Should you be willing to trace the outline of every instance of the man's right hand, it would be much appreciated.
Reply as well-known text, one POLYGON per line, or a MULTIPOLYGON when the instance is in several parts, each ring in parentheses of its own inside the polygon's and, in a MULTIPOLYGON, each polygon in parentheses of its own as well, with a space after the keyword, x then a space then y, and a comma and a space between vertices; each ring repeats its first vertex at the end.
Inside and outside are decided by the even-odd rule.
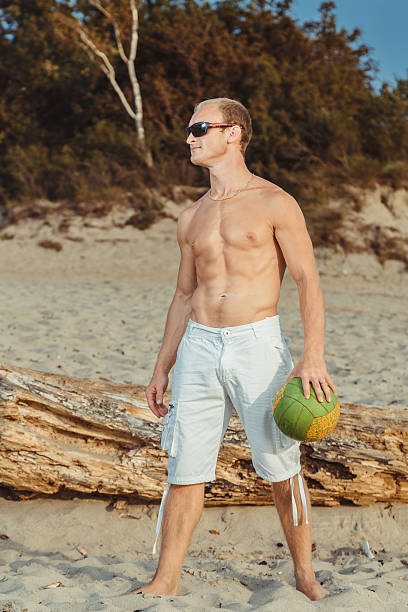
POLYGON ((167 414, 168 410, 163 401, 163 397, 169 382, 169 378, 168 374, 162 373, 155 373, 145 391, 148 405, 152 412, 159 418, 164 416, 167 414))

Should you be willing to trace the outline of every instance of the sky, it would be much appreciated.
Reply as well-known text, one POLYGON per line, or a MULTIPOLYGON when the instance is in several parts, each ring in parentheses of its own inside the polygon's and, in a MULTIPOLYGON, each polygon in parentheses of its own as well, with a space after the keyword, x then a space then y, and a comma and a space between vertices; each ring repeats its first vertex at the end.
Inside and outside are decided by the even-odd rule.
MULTIPOLYGON (((357 27, 362 31, 361 42, 371 47, 372 51, 370 55, 379 63, 379 74, 373 84, 378 88, 383 81, 388 81, 391 85, 395 85, 395 77, 408 78, 408 0, 334 0, 336 5, 337 25, 351 31, 357 27)), ((301 22, 318 19, 319 17, 318 9, 323 0, 293 0, 291 11, 292 16, 301 22)))

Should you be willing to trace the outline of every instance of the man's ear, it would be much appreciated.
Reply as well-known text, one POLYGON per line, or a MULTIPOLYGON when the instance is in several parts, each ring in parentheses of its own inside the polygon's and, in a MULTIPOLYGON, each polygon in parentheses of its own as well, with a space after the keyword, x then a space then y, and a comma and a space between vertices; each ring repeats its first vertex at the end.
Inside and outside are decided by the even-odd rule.
POLYGON ((241 136, 241 127, 237 125, 234 125, 229 128, 230 131, 228 137, 227 141, 228 143, 232 143, 240 140, 241 136))

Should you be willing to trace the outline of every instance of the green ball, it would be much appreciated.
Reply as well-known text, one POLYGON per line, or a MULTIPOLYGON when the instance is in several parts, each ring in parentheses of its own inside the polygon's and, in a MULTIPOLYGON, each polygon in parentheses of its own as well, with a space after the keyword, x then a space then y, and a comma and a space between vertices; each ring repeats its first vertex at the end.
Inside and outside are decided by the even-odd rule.
POLYGON ((276 393, 274 400, 273 411, 275 421, 281 431, 288 436, 299 441, 313 441, 321 439, 331 433, 337 424, 340 413, 339 399, 330 388, 331 402, 326 401, 325 395, 323 403, 318 401, 312 384, 310 384, 310 399, 305 399, 301 378, 294 377, 276 393))

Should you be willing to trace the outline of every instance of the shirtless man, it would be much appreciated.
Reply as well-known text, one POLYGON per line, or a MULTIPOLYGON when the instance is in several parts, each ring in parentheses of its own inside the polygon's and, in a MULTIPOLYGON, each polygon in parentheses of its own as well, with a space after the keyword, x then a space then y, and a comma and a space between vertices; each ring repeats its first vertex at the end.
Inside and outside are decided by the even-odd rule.
POLYGON ((183 562, 192 533, 202 514, 205 482, 214 479, 218 451, 234 405, 242 421, 251 447, 253 464, 258 475, 272 483, 275 502, 293 560, 297 588, 314 601, 329 595, 315 578, 311 561, 310 498, 300 473, 299 443, 279 432, 272 415, 273 396, 289 377, 301 376, 305 396, 309 398, 311 382, 319 400, 330 399, 330 387, 335 390, 324 363, 324 305, 311 243, 300 208, 293 198, 277 186, 250 173, 245 163, 244 153, 252 132, 250 114, 238 101, 220 98, 202 102, 196 107, 187 130, 187 139, 193 164, 209 168, 211 187, 207 193, 181 213, 178 220, 178 240, 181 258, 176 290, 168 312, 163 341, 151 381, 146 391, 149 407, 157 417, 164 417, 162 447, 169 453, 168 482, 159 513, 157 537, 163 515, 162 543, 157 570, 151 582, 131 592, 176 595, 183 562), (277 310, 281 284, 286 265, 297 284, 304 330, 304 349, 302 357, 294 367, 280 325, 277 310), (169 409, 163 402, 163 395, 168 385, 170 371, 176 361, 169 409))

